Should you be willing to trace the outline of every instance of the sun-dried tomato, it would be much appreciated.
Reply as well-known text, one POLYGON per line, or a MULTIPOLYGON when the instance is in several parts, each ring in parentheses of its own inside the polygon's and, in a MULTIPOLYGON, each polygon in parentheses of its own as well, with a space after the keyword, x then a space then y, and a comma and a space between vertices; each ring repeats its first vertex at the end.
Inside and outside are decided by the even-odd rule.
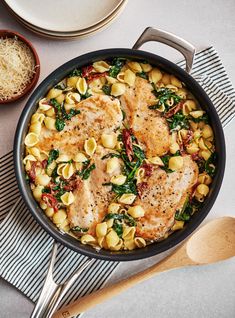
POLYGON ((176 106, 172 108, 167 112, 166 112, 164 116, 166 117, 164 118, 169 118, 176 114, 178 111, 182 109, 183 105, 184 102, 179 102, 176 106))
POLYGON ((43 193, 42 195, 42 199, 49 207, 53 208, 55 212, 58 211, 58 202, 56 198, 51 194, 47 193, 43 193))
POLYGON ((146 190, 148 186, 147 182, 140 182, 142 183, 138 183, 137 186, 137 191, 140 198, 142 197, 144 190, 146 190))
POLYGON ((192 160, 196 161, 200 159, 199 153, 198 152, 191 154, 191 156, 192 160))
POLYGON ((88 77, 90 73, 94 70, 93 66, 90 65, 90 66, 83 67, 82 70, 82 76, 86 78, 88 77))
POLYGON ((107 74, 107 72, 103 72, 105 73, 92 73, 87 76, 88 83, 89 82, 90 82, 101 77, 105 77, 107 74))
POLYGON ((28 173, 28 175, 30 179, 31 182, 35 182, 36 174, 36 168, 37 164, 36 162, 32 162, 31 165, 31 167, 28 173))
POLYGON ((132 161, 133 155, 133 148, 131 135, 131 131, 127 129, 124 129, 122 133, 123 142, 125 147, 126 153, 128 157, 129 161, 132 161))
POLYGON ((154 169, 153 165, 145 163, 145 165, 144 163, 141 167, 145 170, 145 176, 150 177, 152 174, 154 169))
POLYGON ((45 158, 41 163, 42 168, 45 169, 47 165, 47 160, 45 158))

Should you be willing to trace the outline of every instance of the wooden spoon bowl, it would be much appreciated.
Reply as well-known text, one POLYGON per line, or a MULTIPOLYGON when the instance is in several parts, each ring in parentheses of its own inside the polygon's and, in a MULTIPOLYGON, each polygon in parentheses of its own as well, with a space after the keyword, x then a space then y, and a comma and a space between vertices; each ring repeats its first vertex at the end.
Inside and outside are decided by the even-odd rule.
POLYGON ((1 100, 0 98, 0 104, 4 104, 13 102, 20 99, 21 98, 32 90, 36 85, 38 81, 40 73, 40 61, 37 53, 31 42, 28 40, 22 35, 17 32, 10 30, 0 30, 0 39, 3 38, 12 38, 16 37, 27 45, 30 49, 33 54, 35 61, 35 71, 34 75, 31 80, 22 92, 22 93, 7 100, 1 100))

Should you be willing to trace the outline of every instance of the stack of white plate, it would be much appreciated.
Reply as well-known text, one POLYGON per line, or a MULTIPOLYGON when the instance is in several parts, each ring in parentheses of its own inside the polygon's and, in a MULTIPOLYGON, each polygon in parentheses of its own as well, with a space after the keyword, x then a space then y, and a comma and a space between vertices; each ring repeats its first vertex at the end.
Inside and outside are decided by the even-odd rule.
POLYGON ((91 35, 103 29, 113 22, 119 15, 125 7, 127 0, 47 0, 4 0, 9 9, 22 24, 37 34, 49 37, 61 39, 69 39, 91 35))

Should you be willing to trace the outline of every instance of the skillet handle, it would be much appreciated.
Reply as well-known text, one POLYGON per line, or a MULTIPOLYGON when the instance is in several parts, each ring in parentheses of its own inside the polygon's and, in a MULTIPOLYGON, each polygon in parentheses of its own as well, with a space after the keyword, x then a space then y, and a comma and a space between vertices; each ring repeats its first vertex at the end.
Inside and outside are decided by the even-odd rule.
POLYGON ((185 40, 169 32, 151 27, 147 27, 144 31, 133 46, 133 49, 138 49, 145 43, 151 41, 161 42, 162 43, 172 47, 179 51, 184 57, 186 61, 186 72, 190 73, 193 65, 194 56, 196 51, 194 46, 185 40))

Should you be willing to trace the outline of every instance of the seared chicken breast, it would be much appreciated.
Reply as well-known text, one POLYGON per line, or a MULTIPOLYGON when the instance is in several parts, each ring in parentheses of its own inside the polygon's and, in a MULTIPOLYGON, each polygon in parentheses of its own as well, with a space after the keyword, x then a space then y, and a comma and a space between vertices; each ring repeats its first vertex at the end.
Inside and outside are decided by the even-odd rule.
POLYGON ((191 158, 191 156, 185 155, 183 158, 183 167, 179 170, 168 174, 163 170, 159 168, 155 168, 152 175, 148 178, 146 186, 140 198, 134 204, 139 204, 145 209, 145 216, 139 220, 137 228, 137 234, 146 239, 153 240, 157 240, 163 237, 169 231, 173 224, 176 210, 181 210, 187 197, 191 192, 193 187, 197 181, 198 175, 198 166, 191 158))
POLYGON ((84 141, 88 138, 94 137, 98 141, 102 133, 107 133, 112 132, 120 126, 122 121, 122 114, 119 100, 111 98, 112 97, 101 95, 95 95, 84 100, 77 104, 76 109, 79 109, 81 113, 65 123, 66 125, 63 131, 59 132, 55 130, 49 130, 43 127, 40 136, 39 146, 41 150, 48 151, 52 148, 60 149, 61 153, 65 153, 72 156, 76 154, 78 150, 83 148, 84 141))
POLYGON ((168 152, 170 144, 170 135, 168 125, 165 118, 160 116, 159 112, 149 109, 148 105, 149 106, 153 105, 156 101, 156 99, 152 93, 153 87, 144 79, 137 76, 134 88, 130 87, 126 91, 121 98, 121 103, 123 108, 126 113, 128 121, 132 130, 140 143, 146 151, 147 157, 161 156, 168 152))

